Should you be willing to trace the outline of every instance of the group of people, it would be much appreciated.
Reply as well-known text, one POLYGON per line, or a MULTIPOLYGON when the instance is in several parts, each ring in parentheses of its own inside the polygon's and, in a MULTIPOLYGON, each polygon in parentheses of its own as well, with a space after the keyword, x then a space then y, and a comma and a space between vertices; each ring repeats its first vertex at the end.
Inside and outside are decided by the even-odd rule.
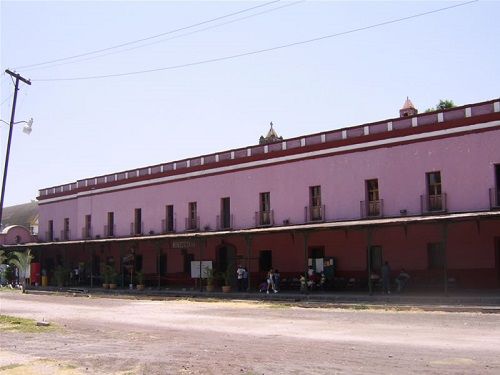
POLYGON ((260 284, 259 288, 259 292, 264 292, 268 294, 272 291, 275 293, 278 293, 280 284, 280 275, 279 270, 270 269, 267 274, 266 279, 266 281, 260 284))
MULTIPOLYGON (((391 279, 391 269, 387 260, 381 268, 382 282, 382 288, 384 293, 389 294, 391 293, 390 283, 391 279)), ((403 267, 395 280, 398 294, 399 293, 403 292, 410 278, 410 276, 403 267)), ((371 275, 371 281, 373 282, 377 280, 378 276, 376 275, 371 275)))

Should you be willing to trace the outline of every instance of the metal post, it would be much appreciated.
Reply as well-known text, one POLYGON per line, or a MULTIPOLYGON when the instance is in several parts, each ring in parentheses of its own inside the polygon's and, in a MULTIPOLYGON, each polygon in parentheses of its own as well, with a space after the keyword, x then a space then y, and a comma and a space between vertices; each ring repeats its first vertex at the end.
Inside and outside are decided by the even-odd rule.
POLYGON ((246 235, 248 236, 245 236, 245 240, 247 248, 247 291, 251 290, 251 276, 250 278, 251 273, 251 269, 250 265, 251 255, 252 237, 250 235, 246 235))
POLYGON ((444 291, 445 295, 448 295, 448 286, 447 265, 447 251, 448 231, 448 223, 444 222, 442 230, 443 230, 443 261, 444 273, 443 271, 444 277, 444 291))
POLYGON ((202 274, 202 268, 203 244, 204 240, 200 238, 198 242, 199 242, 199 252, 200 256, 199 263, 199 287, 201 293, 203 291, 202 274))
POLYGON ((12 138, 12 134, 14 123, 18 89, 19 85, 19 80, 29 85, 31 85, 30 81, 15 73, 7 69, 5 72, 15 78, 15 87, 12 108, 11 117, 9 127, 9 131, 5 162, 3 174, 2 187, 0 199, 0 229, 2 224, 2 218, 4 202, 4 197, 6 185, 7 174, 9 161, 11 142, 12 138))
POLYGON ((367 260, 368 268, 367 266, 368 272, 368 284, 369 294, 372 295, 373 293, 373 289, 371 276, 372 272, 371 256, 372 238, 372 229, 368 227, 367 232, 367 260))
POLYGON ((305 271, 304 275, 306 282, 306 293, 308 293, 308 247, 308 233, 304 232, 303 233, 304 255, 304 261, 305 271))

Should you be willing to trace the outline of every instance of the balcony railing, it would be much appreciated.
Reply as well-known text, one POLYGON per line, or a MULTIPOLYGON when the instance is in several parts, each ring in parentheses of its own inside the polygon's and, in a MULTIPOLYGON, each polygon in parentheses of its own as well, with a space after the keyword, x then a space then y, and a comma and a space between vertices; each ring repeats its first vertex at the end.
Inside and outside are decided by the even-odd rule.
POLYGON ((144 232, 144 224, 145 223, 141 222, 139 227, 139 223, 133 222, 131 223, 130 224, 130 235, 134 236, 135 235, 142 235, 144 232))
POLYGON ((325 220, 325 207, 324 205, 320 205, 318 206, 308 206, 304 207, 305 221, 306 222, 320 222, 325 220))
POLYGON ((106 225, 104 225, 104 230, 103 232, 105 237, 114 237, 116 232, 116 225, 110 225, 112 226, 106 225))
POLYGON ((500 189, 492 188, 489 189, 490 208, 493 209, 500 209, 500 189))
POLYGON ((233 228, 233 215, 231 214, 229 215, 217 215, 216 220, 217 226, 217 230, 229 230, 233 228))
POLYGON ((199 230, 200 226, 200 220, 198 216, 196 217, 189 217, 185 219, 185 230, 188 231, 194 231, 199 230))
POLYGON ((54 241, 54 235, 52 231, 46 231, 45 234, 46 241, 54 241))
POLYGON ((169 221, 165 219, 164 218, 161 222, 162 228, 162 232, 165 233, 171 233, 176 232, 176 220, 175 218, 171 221, 169 221))
POLYGON ((384 213, 383 212, 383 199, 379 200, 369 201, 360 201, 360 215, 362 218, 383 217, 384 213))
POLYGON ((273 210, 268 210, 270 211, 259 211, 255 213, 255 217, 256 227, 274 226, 274 214, 273 210))
POLYGON ((83 227, 82 230, 82 238, 84 239, 88 239, 92 238, 92 227, 83 227))
POLYGON ((62 241, 66 241, 71 240, 71 233, 69 229, 67 230, 61 230, 60 235, 60 237, 62 241))
POLYGON ((421 210, 422 214, 431 213, 447 212, 447 199, 446 192, 438 195, 420 195, 421 203, 421 210))

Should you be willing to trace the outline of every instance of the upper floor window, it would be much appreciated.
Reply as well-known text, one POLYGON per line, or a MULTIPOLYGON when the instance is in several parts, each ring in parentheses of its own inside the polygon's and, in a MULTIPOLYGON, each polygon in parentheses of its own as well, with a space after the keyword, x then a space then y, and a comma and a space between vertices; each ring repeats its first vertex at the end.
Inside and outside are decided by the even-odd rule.
POLYGON ((231 221, 230 198, 228 197, 224 197, 226 198, 221 198, 221 207, 220 218, 220 222, 219 224, 221 229, 227 229, 231 228, 232 224, 231 221))
POLYGON ((105 228, 105 235, 109 237, 115 236, 114 235, 114 212, 108 212, 107 215, 107 224, 105 228))
POLYGON ((309 186, 309 209, 306 208, 306 221, 318 221, 323 219, 322 205, 321 194, 321 186, 309 186))
POLYGON ((47 236, 46 236, 48 241, 53 241, 54 239, 54 231, 53 220, 49 220, 48 223, 48 227, 47 236))
POLYGON ((84 238, 88 238, 92 237, 92 228, 91 215, 85 215, 85 225, 83 229, 83 236, 84 238))
POLYGON ((491 189, 490 194, 490 207, 493 208, 500 208, 500 164, 496 164, 495 166, 494 164, 494 178, 495 184, 493 188, 491 189))
POLYGON ((134 220, 133 233, 134 235, 138 235, 142 234, 142 212, 141 208, 136 208, 134 211, 134 220))
POLYGON ((189 202, 188 207, 188 216, 186 225, 186 229, 189 230, 193 230, 198 229, 198 225, 197 206, 197 202, 189 202))
POLYGON ((427 211, 441 211, 445 209, 445 204, 444 195, 442 194, 441 175, 439 171, 434 172, 430 172, 426 174, 427 192, 427 197, 426 201, 427 207, 427 211))
POLYGON ((380 216, 382 212, 382 203, 380 199, 378 179, 365 180, 366 197, 365 208, 367 217, 380 216))
POLYGON ((175 231, 174 218, 174 206, 172 205, 167 205, 166 208, 164 225, 163 226, 163 231, 166 232, 173 232, 175 231))
POLYGON ((257 226, 272 225, 273 223, 273 214, 271 209, 270 200, 270 192, 264 192, 259 194, 259 212, 257 213, 256 222, 257 226))
POLYGON ((69 218, 65 218, 64 221, 63 231, 62 236, 61 236, 63 240, 69 240, 70 238, 70 233, 69 218))

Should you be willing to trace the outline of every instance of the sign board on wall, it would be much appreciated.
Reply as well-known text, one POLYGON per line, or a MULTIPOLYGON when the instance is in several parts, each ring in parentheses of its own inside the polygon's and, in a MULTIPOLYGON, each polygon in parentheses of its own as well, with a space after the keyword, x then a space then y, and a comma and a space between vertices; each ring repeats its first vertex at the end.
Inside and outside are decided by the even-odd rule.
POLYGON ((174 240, 172 243, 172 248, 177 249, 181 249, 194 248, 196 245, 195 241, 191 240, 174 240))
MULTIPOLYGON (((199 278, 200 276, 200 261, 191 261, 191 277, 194 278, 199 278)), ((212 269, 212 261, 201 261, 201 272, 202 278, 206 278, 206 274, 205 270, 208 269, 212 269)))

